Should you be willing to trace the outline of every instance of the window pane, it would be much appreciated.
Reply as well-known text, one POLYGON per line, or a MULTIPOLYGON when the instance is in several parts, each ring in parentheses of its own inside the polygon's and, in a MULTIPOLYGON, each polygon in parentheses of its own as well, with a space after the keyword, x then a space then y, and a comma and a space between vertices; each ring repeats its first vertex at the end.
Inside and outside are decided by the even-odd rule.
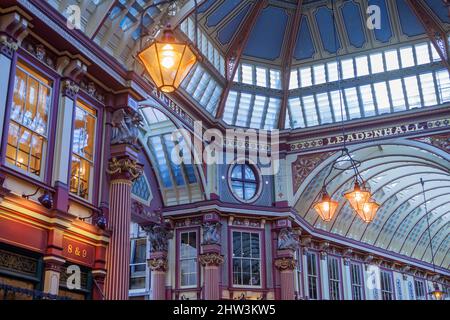
POLYGON ((323 65, 317 65, 313 67, 314 73, 314 81, 316 85, 325 83, 326 82, 325 65, 321 64, 323 65))
POLYGON ((450 100, 450 83, 449 72, 445 70, 441 70, 436 73, 436 77, 438 89, 440 103, 449 102, 450 100))
POLYGON ((372 74, 384 72, 383 55, 380 53, 376 53, 378 54, 371 54, 370 57, 371 68, 372 74))
POLYGON ((238 126, 247 126, 247 123, 252 96, 251 94, 243 93, 242 92, 241 97, 239 103, 238 116, 237 114, 236 123, 234 123, 238 126))
POLYGON ((413 51, 412 47, 411 47, 400 48, 400 52, 402 67, 403 68, 411 67, 415 65, 413 51))
POLYGON ((410 109, 415 108, 419 108, 423 105, 421 105, 421 101, 417 78, 416 76, 414 76, 410 77, 404 78, 405 87, 407 94, 407 98, 409 106, 410 109))
POLYGON ((387 87, 386 82, 379 82, 381 83, 376 83, 374 84, 374 88, 378 109, 378 113, 381 114, 386 113, 390 113, 391 111, 390 104, 387 87))
POLYGON ((343 77, 343 79, 347 79, 355 77, 354 65, 353 64, 353 59, 347 59, 341 61, 341 65, 343 77))
POLYGON ((354 119, 362 117, 361 116, 361 112, 360 110, 358 97, 356 88, 348 88, 346 89, 345 90, 345 96, 350 119, 354 119))
POLYGON ((331 113, 330 104, 328 96, 328 93, 323 93, 321 94, 317 94, 316 97, 320 115, 321 120, 321 124, 332 123, 333 121, 332 115, 331 113))
POLYGON ((339 75, 338 66, 337 62, 331 62, 327 64, 328 80, 329 82, 338 81, 339 79, 339 75))
POLYGON ((267 69, 265 68, 256 67, 256 74, 257 80, 256 85, 258 86, 267 87, 267 69))
POLYGON ((363 86, 359 87, 360 95, 362 100, 363 106, 364 115, 367 117, 369 116, 373 116, 376 114, 375 109, 375 105, 372 90, 372 86, 370 85, 365 85, 367 86, 363 86))
POLYGON ((253 66, 244 64, 242 64, 242 82, 248 84, 254 84, 253 73, 253 66))
POLYGON ((259 129, 262 125, 261 123, 262 121, 264 110, 266 103, 267 98, 263 96, 258 96, 258 94, 255 98, 253 106, 252 116, 250 124, 250 127, 253 128, 259 129))
POLYGON ((270 88, 275 89, 281 89, 281 72, 278 70, 270 69, 270 88))
POLYGON ((305 68, 301 68, 300 71, 300 81, 301 87, 307 87, 312 85, 312 77, 311 68, 309 67, 305 68))
POLYGON ((314 96, 307 96, 302 98, 304 110, 305 111, 306 121, 308 126, 314 126, 319 124, 318 119, 315 103, 314 96))
POLYGON ((225 104, 223 119, 227 124, 232 124, 234 112, 236 107, 237 97, 237 92, 235 91, 230 91, 229 96, 228 94, 227 100, 225 104))
POLYGON ((428 43, 425 43, 421 44, 415 45, 415 51, 418 65, 430 63, 431 62, 430 57, 429 51, 429 47, 428 43))
POLYGON ((385 55, 386 67, 387 71, 395 70, 399 69, 399 62, 397 52, 397 50, 389 50, 391 51, 387 51, 383 54, 385 55))
POLYGON ((419 76, 421 85, 424 103, 424 106, 432 106, 437 104, 437 98, 434 83, 433 73, 426 73, 428 74, 423 74, 419 76))
POLYGON ((333 110, 335 117, 336 121, 338 121, 338 122, 342 120, 342 116, 346 121, 347 119, 347 113, 345 109, 344 97, 342 91, 333 91, 331 92, 330 93, 330 97, 332 104, 333 110), (341 111, 342 108, 342 113, 341 111))
POLYGON ((389 81, 389 86, 391 94, 392 99, 392 103, 394 111, 401 111, 406 110, 406 104, 403 91, 403 87, 401 79, 399 79, 395 80, 389 81))
POLYGON ((297 69, 292 69, 290 75, 289 90, 295 89, 299 87, 298 80, 298 73, 297 69))
POLYGON ((358 76, 364 76, 369 75, 369 64, 367 56, 363 56, 355 58, 356 67, 358 76))
POLYGON ((292 117, 291 120, 293 128, 303 128, 305 127, 305 123, 302 111, 301 103, 299 98, 291 98, 293 99, 289 99, 289 108, 291 112, 292 117))

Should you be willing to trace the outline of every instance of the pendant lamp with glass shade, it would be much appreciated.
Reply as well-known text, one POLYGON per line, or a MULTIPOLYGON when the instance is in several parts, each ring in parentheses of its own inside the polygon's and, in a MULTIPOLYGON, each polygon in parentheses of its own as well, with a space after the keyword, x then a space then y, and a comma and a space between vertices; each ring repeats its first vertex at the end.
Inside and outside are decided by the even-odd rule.
MULTIPOLYGON (((427 201, 425 190, 425 183, 423 179, 421 177, 420 182, 422 187, 422 191, 424 202, 426 219, 427 223, 428 235, 430 241, 429 245, 431 253, 431 260, 433 268, 434 273, 436 274, 436 268, 435 259, 434 261, 435 256, 433 247, 430 227, 429 216, 427 201)), ((443 300, 445 296, 445 294, 439 287, 438 283, 434 281, 433 285, 433 289, 432 291, 428 293, 434 300, 443 300)))
MULTIPOLYGON (((169 24, 162 32, 162 36, 156 38, 144 49, 138 53, 138 57, 148 74, 160 91, 167 93, 173 92, 177 89, 196 63, 197 59, 194 49, 188 43, 184 41, 177 40, 169 24)), ((151 8, 158 5, 175 3, 177 0, 169 0, 167 1, 161 1, 155 4, 148 6, 143 12, 141 16, 141 30, 144 30, 143 21, 143 17, 146 11, 151 8)), ((196 26, 195 30, 196 38, 195 42, 197 45, 197 1, 195 1, 195 15, 196 26)))
MULTIPOLYGON (((341 119, 343 142, 343 148, 339 157, 330 165, 330 169, 328 174, 324 180, 320 199, 313 204, 313 207, 323 221, 328 222, 332 220, 339 205, 338 201, 333 201, 327 191, 327 180, 333 170, 344 171, 351 169, 354 173, 354 183, 352 189, 345 192, 343 196, 349 203, 352 208, 364 222, 369 223, 373 221, 380 206, 377 202, 372 199, 372 194, 368 182, 363 179, 358 168, 362 163, 354 159, 346 147, 346 133, 344 119, 344 109, 342 100, 341 79, 341 75, 338 71, 338 81, 340 101, 341 119), (344 169, 337 164, 349 163, 344 169)), ((336 29, 334 27, 334 36, 336 48, 338 46, 338 42, 336 29)), ((335 19, 335 13, 334 2, 332 2, 333 21, 335 19)), ((339 65, 338 53, 336 50, 336 61, 339 65)))

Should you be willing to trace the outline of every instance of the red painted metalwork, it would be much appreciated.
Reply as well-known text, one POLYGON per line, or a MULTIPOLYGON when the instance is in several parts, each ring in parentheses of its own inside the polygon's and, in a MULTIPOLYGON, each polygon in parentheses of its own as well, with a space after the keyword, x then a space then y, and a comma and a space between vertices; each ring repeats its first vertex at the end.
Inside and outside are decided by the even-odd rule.
POLYGON ((227 82, 222 94, 216 116, 216 118, 222 118, 227 97, 230 90, 243 52, 250 34, 261 12, 268 2, 267 0, 256 1, 256 3, 240 28, 243 32, 238 33, 229 47, 226 54, 225 75, 227 82))
POLYGON ((427 34, 437 51, 443 63, 450 72, 449 51, 449 47, 447 39, 446 31, 442 26, 432 15, 429 11, 427 6, 423 0, 406 0, 406 1, 421 23, 426 30, 427 34))
POLYGON ((295 47, 297 40, 300 27, 301 11, 303 3, 303 0, 298 0, 296 10, 294 15, 292 19, 292 23, 289 28, 288 35, 287 45, 283 55, 282 68, 282 81, 283 97, 281 103, 280 111, 278 121, 278 129, 284 129, 289 95, 289 89, 290 71, 292 64, 292 60, 295 47))

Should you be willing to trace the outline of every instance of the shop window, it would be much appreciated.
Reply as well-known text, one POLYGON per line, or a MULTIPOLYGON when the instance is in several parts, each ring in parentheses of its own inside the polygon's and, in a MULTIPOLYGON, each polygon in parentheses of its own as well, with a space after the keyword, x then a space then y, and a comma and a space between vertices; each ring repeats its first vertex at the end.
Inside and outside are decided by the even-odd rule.
POLYGON ((363 300, 363 290, 362 269, 360 264, 351 264, 350 267, 351 280, 352 300, 363 300))
POLYGON ((340 271, 339 262, 338 258, 329 256, 331 257, 328 257, 328 266, 329 286, 330 300, 339 300, 340 298, 340 271))
POLYGON ((95 146, 95 142, 97 119, 97 115, 95 110, 80 102, 77 102, 75 110, 75 116, 73 132, 72 155, 71 177, 70 186, 70 192, 86 200, 91 200, 91 191, 93 182, 95 146))
POLYGON ((424 281, 417 279, 414 280, 415 290, 416 300, 426 300, 426 292, 425 285, 424 281))
POLYGON ((381 288, 382 300, 394 300, 393 289, 392 279, 392 275, 390 272, 386 271, 381 271, 380 275, 381 283, 381 288))
POLYGON ((51 81, 21 62, 18 62, 16 72, 8 135, 6 158, 7 163, 35 177, 42 178, 43 174, 46 147, 48 142, 48 132, 52 91, 52 85, 51 81))

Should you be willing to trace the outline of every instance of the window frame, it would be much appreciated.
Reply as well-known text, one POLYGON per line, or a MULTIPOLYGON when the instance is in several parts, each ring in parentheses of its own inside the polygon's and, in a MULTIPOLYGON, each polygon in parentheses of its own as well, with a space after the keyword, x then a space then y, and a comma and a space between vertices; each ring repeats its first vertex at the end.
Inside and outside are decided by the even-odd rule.
MULTIPOLYGON (((229 242, 228 240, 229 262, 229 282, 231 288, 242 289, 248 288, 249 289, 258 291, 266 289, 266 269, 265 262, 266 264, 265 245, 265 235, 263 229, 253 229, 249 228, 237 227, 233 226, 232 228, 229 228, 228 235, 229 242), (258 234, 259 240, 259 253, 260 257, 259 259, 260 271, 259 269, 260 277, 260 285, 255 286, 249 285, 244 285, 234 284, 233 277, 233 259, 234 261, 233 252, 233 236, 234 232, 254 234, 258 234)), ((237 257, 241 260, 242 258, 237 257)))
POLYGON ((385 269, 381 269, 380 267, 380 288, 381 300, 386 301, 391 301, 396 300, 395 290, 395 286, 393 273, 391 270, 385 269), (388 275, 389 279, 389 281, 390 291, 387 291, 385 287, 384 289, 383 274, 388 275), (387 294, 391 295, 391 299, 384 299, 385 294, 387 294))
POLYGON ((343 287, 342 263, 342 260, 340 256, 328 254, 327 257, 327 262, 328 280, 329 294, 330 300, 343 300, 344 296, 343 287), (330 261, 332 260, 336 261, 337 267, 337 274, 339 278, 340 279, 331 279, 330 274, 330 261), (331 299, 332 282, 337 282, 338 286, 338 299, 331 299))
MULTIPOLYGON (((129 286, 129 292, 131 293, 146 292, 149 290, 150 286, 150 281, 148 264, 147 263, 149 246, 147 237, 141 237, 137 236, 139 237, 132 237, 130 240, 130 244, 131 248, 130 253, 130 265, 129 263, 130 269, 130 282, 131 284, 132 273, 131 269, 133 266, 144 265, 145 265, 145 280, 146 282, 144 288, 131 289, 129 286), (140 240, 144 240, 146 245, 145 248, 145 262, 143 263, 132 263, 133 259, 132 260, 133 252, 133 242, 136 242, 135 243, 140 240)), ((140 277, 135 277, 138 278, 140 277)))
POLYGON ((6 95, 6 101, 5 120, 2 135, 1 163, 4 167, 11 170, 12 174, 22 177, 40 184, 44 183, 49 184, 52 178, 53 157, 49 156, 53 154, 56 136, 56 129, 58 98, 58 94, 60 86, 60 79, 57 73, 48 67, 24 50, 19 49, 18 53, 11 63, 9 79, 6 95), (41 158, 41 173, 39 176, 25 170, 15 165, 8 163, 6 159, 7 148, 11 117, 12 106, 14 97, 14 91, 15 81, 17 74, 17 68, 20 68, 19 63, 23 64, 41 77, 46 79, 52 84, 47 86, 51 88, 47 127, 47 136, 43 148, 43 155, 41 158))
POLYGON ((422 278, 414 277, 414 290, 415 300, 426 300, 424 301, 428 300, 428 291, 427 287, 426 280, 422 278), (423 293, 423 297, 424 298, 420 299, 419 298, 417 294, 417 287, 416 282, 417 282, 421 283, 423 287, 422 287, 424 292, 423 293))
POLYGON ((353 290, 354 286, 359 286, 359 287, 361 291, 361 300, 365 300, 366 299, 365 288, 365 276, 364 267, 362 263, 355 261, 349 261, 350 281, 350 286, 351 290, 350 295, 351 293, 351 299, 355 301, 359 301, 360 300, 355 300, 354 297, 353 290), (354 284, 353 281, 352 266, 357 266, 359 269, 359 273, 361 281, 361 285, 354 284))
POLYGON ((305 284, 305 293, 308 300, 321 300, 322 298, 321 278, 320 265, 321 261, 320 252, 313 250, 308 250, 304 252, 306 259, 306 264, 305 268, 306 272, 305 274, 307 282, 307 287, 305 284), (310 254, 315 256, 315 263, 317 274, 315 275, 310 275, 308 259, 308 255, 310 255, 310 254), (310 296, 310 277, 314 277, 316 282, 316 290, 317 298, 313 299, 310 296))
POLYGON ((177 290, 193 290, 191 289, 197 290, 200 288, 201 278, 201 267, 199 262, 200 248, 200 227, 186 227, 177 229, 176 234, 176 259, 177 263, 176 270, 176 286, 177 290), (196 233, 196 258, 188 258, 191 259, 195 259, 196 265, 196 276, 197 280, 195 285, 182 285, 181 282, 182 275, 181 274, 181 237, 183 233, 196 233))
POLYGON ((228 179, 228 183, 227 185, 229 190, 233 196, 236 200, 242 203, 249 204, 256 202, 259 198, 262 192, 262 181, 261 174, 258 167, 254 164, 244 159, 239 159, 232 162, 228 167, 228 174, 227 172, 228 179), (237 182, 242 183, 243 190, 245 193, 245 183, 251 184, 255 183, 256 187, 256 191, 254 195, 249 199, 242 198, 237 194, 232 186, 233 182, 237 182), (238 178, 232 178, 233 169, 237 166, 244 165, 249 166, 255 176, 255 180, 246 180, 245 177, 237 179, 238 178))

